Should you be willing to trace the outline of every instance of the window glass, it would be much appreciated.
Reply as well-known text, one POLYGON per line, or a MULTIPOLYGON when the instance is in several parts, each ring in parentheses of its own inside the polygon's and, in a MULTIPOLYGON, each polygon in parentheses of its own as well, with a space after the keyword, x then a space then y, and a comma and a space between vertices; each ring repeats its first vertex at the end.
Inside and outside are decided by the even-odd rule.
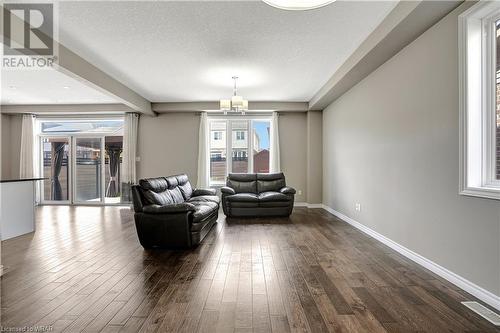
POLYGON ((248 159, 247 154, 249 146, 248 140, 246 140, 249 124, 249 120, 243 120, 241 121, 232 121, 231 124, 233 134, 232 135, 232 141, 231 145, 232 149, 232 166, 231 168, 233 173, 248 173, 248 159))
POLYGON ((253 146, 252 148, 253 162, 253 168, 255 173, 269 173, 270 149, 270 121, 253 121, 252 124, 253 146))
POLYGON ((42 173, 43 177, 49 179, 43 182, 42 195, 44 201, 65 201, 69 200, 69 181, 70 177, 69 172, 69 151, 70 147, 68 138, 60 138, 56 137, 52 138, 47 137, 42 139, 42 173))
POLYGON ((226 157, 226 130, 227 126, 226 121, 210 121, 210 139, 210 184, 215 185, 225 184, 225 177, 227 172, 226 157))
POLYGON ((111 133, 115 135, 123 135, 123 120, 118 119, 116 120, 81 120, 47 121, 42 121, 41 126, 41 132, 45 134, 76 133, 84 134, 85 133, 111 133))

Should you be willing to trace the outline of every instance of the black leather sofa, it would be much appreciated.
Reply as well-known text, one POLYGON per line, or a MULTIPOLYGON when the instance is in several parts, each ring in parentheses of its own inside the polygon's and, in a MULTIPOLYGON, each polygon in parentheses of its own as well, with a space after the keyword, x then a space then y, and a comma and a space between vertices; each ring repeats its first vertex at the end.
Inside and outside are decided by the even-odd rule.
POLYGON ((132 186, 133 203, 135 212, 135 223, 140 243, 145 248, 159 247, 164 248, 182 248, 194 246, 200 243, 217 221, 220 200, 213 189, 193 189, 186 174, 173 176, 144 179, 139 180, 139 185, 132 186))
POLYGON ((226 186, 221 188, 222 196, 222 202, 224 214, 229 217, 249 217, 272 216, 289 216, 293 209, 295 189, 286 186, 285 177, 283 173, 264 174, 262 173, 246 174, 230 173, 226 181, 226 186))

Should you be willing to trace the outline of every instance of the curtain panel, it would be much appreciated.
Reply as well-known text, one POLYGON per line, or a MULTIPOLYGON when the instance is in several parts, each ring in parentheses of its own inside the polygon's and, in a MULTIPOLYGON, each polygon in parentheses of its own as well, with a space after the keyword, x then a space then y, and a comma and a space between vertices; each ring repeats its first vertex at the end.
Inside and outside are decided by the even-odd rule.
POLYGON ((136 166, 137 144, 137 138, 139 115, 134 113, 127 113, 124 118, 124 126, 123 149, 123 155, 121 175, 122 181, 122 202, 131 202, 131 195, 130 186, 137 182, 136 175, 136 166))
POLYGON ((272 173, 281 172, 280 159, 279 133, 279 127, 278 123, 279 119, 279 114, 275 110, 272 115, 271 123, 270 144, 270 172, 272 173))
POLYGON ((21 143, 20 152, 20 161, 19 178, 32 178, 39 177, 37 158, 39 156, 38 151, 36 148, 36 137, 37 133, 36 129, 35 120, 36 120, 34 115, 26 114, 22 117, 21 143))
POLYGON ((209 146, 209 136, 208 119, 207 112, 202 112, 200 118, 198 154, 198 174, 196 187, 200 188, 208 188, 209 184, 209 146))

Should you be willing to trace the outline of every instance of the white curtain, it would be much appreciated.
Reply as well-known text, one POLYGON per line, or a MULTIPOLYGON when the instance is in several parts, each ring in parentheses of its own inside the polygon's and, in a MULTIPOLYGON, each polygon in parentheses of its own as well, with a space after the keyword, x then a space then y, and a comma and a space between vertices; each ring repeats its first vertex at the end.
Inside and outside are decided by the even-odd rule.
POLYGON ((272 115, 271 125, 270 150, 270 173, 281 172, 280 162, 280 158, 279 135, 279 128, 278 123, 279 117, 278 112, 274 111, 272 115))
POLYGON ((123 154, 121 171, 122 187, 122 201, 131 201, 130 192, 130 185, 135 184, 137 180, 136 177, 136 166, 137 144, 137 138, 139 115, 134 113, 127 113, 124 118, 123 154))
POLYGON ((22 120, 21 138, 20 157, 20 161, 19 178, 34 178, 39 177, 38 156, 39 156, 38 149, 36 149, 36 136, 37 134, 35 122, 35 116, 27 114, 24 114, 22 120))
POLYGON ((199 135, 198 158, 198 167, 197 188, 208 188, 209 184, 209 157, 208 159, 209 151, 209 144, 208 135, 209 133, 207 112, 202 112, 200 119, 199 135))

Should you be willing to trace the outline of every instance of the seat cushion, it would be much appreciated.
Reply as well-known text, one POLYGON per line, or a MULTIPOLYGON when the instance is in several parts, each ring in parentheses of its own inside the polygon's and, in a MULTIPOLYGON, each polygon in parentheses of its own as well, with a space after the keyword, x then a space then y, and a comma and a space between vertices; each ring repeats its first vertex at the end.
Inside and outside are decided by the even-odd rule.
POLYGON ((290 207, 293 203, 290 201, 287 202, 283 201, 260 201, 258 205, 260 207, 274 208, 283 207, 290 207))
POLYGON ((257 202, 240 202, 236 201, 235 203, 234 201, 230 203, 231 208, 255 208, 259 207, 259 203, 257 202))
POLYGON ((193 213, 193 223, 197 223, 204 220, 209 217, 215 213, 216 214, 218 210, 218 204, 211 202, 193 202, 195 203, 191 203, 195 206, 195 210, 193 213))
POLYGON ((259 200, 257 195, 252 193, 236 193, 238 194, 231 195, 226 197, 226 200, 230 202, 258 202, 258 200, 259 200))
POLYGON ((259 194, 258 197, 259 202, 275 202, 277 201, 286 202, 290 201, 290 198, 286 195, 279 192, 269 191, 268 192, 264 192, 259 194))
POLYGON ((211 202, 219 204, 220 202, 220 198, 217 196, 207 195, 203 195, 201 196, 192 197, 186 202, 211 202))

